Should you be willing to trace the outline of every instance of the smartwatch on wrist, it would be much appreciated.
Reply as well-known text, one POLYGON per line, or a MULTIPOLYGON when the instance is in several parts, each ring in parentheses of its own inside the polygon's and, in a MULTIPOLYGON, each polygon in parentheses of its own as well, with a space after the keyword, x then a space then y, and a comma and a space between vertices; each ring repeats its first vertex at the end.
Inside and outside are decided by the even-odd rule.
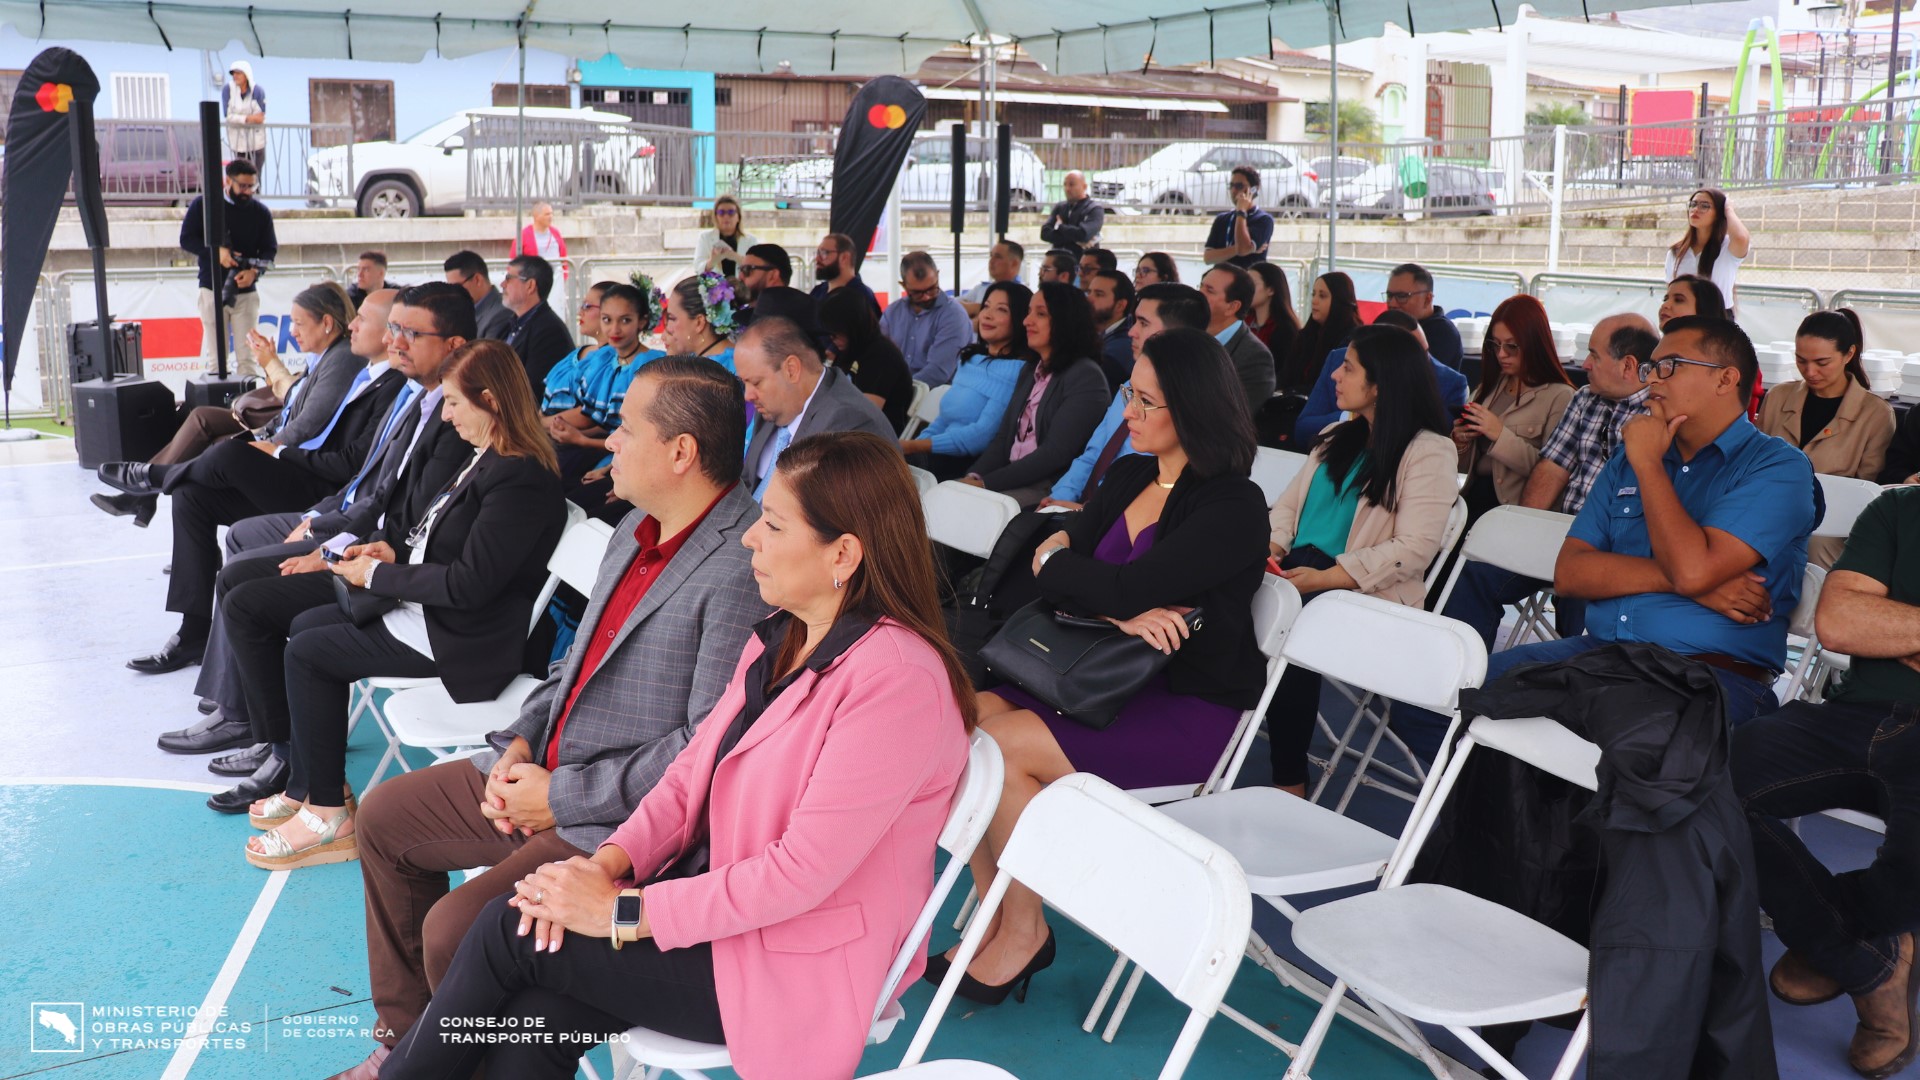
POLYGON ((616 896, 611 919, 611 942, 614 949, 618 951, 626 942, 638 940, 643 908, 642 892, 638 889, 623 890, 616 896))

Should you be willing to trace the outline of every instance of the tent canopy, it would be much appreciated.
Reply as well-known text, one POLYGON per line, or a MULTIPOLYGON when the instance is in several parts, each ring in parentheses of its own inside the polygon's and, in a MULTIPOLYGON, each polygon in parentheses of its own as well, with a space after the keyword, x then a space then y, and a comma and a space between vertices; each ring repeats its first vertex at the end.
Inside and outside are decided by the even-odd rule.
MULTIPOLYGON (((1419 34, 1507 24, 1517 16, 1522 0, 1227 0, 1207 9, 1204 0, 930 0, 904 4, 891 0, 749 0, 688 10, 667 5, 611 5, 599 0, 469 0, 435 13, 430 3, 348 12, 340 0, 0 0, 0 22, 31 39, 50 41, 107 40, 219 51, 235 41, 254 54, 412 62, 433 51, 450 59, 521 44, 587 60, 611 54, 631 66, 748 73, 777 70, 783 60, 797 73, 911 73, 932 52, 979 35, 1009 38, 1055 73, 1113 72, 1140 68, 1148 57, 1166 66, 1265 53, 1275 37, 1296 49, 1329 44, 1328 6, 1334 7, 1341 41, 1377 37, 1388 21, 1419 34)), ((1532 0, 1539 14, 1573 17, 1670 4, 1672 0, 1532 0)))

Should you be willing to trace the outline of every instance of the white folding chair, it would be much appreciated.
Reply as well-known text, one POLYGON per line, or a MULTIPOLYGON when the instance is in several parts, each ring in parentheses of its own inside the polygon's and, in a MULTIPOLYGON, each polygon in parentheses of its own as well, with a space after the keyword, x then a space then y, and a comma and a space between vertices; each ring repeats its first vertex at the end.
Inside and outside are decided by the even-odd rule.
POLYGON ((995 542, 1008 523, 1020 512, 1019 504, 1009 496, 957 481, 946 481, 921 495, 930 538, 936 542, 983 559, 991 556, 995 542))
MULTIPOLYGON (((1779 701, 1786 702, 1799 699, 1817 703, 1823 700, 1825 686, 1832 674, 1850 669, 1850 657, 1825 649, 1818 640, 1815 618, 1827 571, 1810 563, 1804 570, 1801 594, 1789 620, 1789 640, 1800 639, 1799 656, 1788 675, 1785 687, 1778 692, 1779 701)), ((1885 835, 1885 821, 1877 816, 1846 809, 1828 809, 1822 814, 1885 835)))
POLYGON ((915 438, 938 417, 942 400, 951 387, 951 383, 928 389, 924 383, 914 380, 914 399, 909 409, 908 418, 901 431, 901 438, 915 438))
POLYGON ((883 1078, 897 1078, 901 1080, 1019 1080, 1014 1075, 996 1066, 971 1060, 948 1059, 923 1063, 907 1068, 897 1069, 869 1075, 869 1080, 879 1080, 883 1078))
MULTIPOLYGON (((1334 592, 1304 608, 1281 647, 1281 666, 1296 664, 1360 690, 1454 715, 1459 691, 1482 683, 1487 653, 1475 630, 1456 620, 1352 592, 1334 592), (1350 647, 1355 640, 1369 643, 1365 650, 1350 647)), ((1242 865, 1252 891, 1291 920, 1300 916, 1287 897, 1369 882, 1381 877, 1397 843, 1396 838, 1328 809, 1270 786, 1222 790, 1161 807, 1163 813, 1227 848, 1242 865)), ((1287 986, 1319 999, 1325 987, 1283 960, 1255 933, 1248 952, 1287 986)), ((1221 1013, 1291 1056, 1298 1048, 1224 1004, 1221 1013)), ((1130 984, 1103 1035, 1110 1042, 1123 1017, 1133 989, 1130 984)), ((1090 1032, 1105 1000, 1105 993, 1083 1026, 1090 1032)))
POLYGON ((1309 455, 1262 446, 1257 448, 1251 473, 1251 477, 1261 489, 1266 503, 1270 506, 1275 502, 1309 460, 1309 455))
POLYGON ((919 1064, 1012 881, 1032 889, 1046 904, 1136 962, 1191 1011, 1159 1076, 1163 1080, 1181 1077, 1233 977, 1250 932, 1251 906, 1244 873, 1226 850, 1090 774, 1075 773, 1053 782, 1029 803, 1000 854, 996 875, 902 1062, 903 1068, 919 1064))
MULTIPOLYGON (((1004 761, 996 742, 984 732, 974 733, 966 766, 937 843, 950 857, 890 967, 875 1006, 867 1044, 886 1042, 905 1013, 894 994, 908 967, 926 939, 934 919, 981 840, 997 808, 1004 786, 1004 761)), ((654 1080, 668 1073, 685 1078, 705 1077, 704 1070, 731 1068, 731 1055, 725 1044, 708 1044, 671 1036, 636 1026, 615 1044, 616 1080, 624 1080, 643 1067, 645 1080, 654 1080)))
POLYGON ((939 483, 934 474, 927 470, 914 466, 909 466, 909 470, 919 495, 923 496, 939 483))
POLYGON ((1826 511, 1821 522, 1812 532, 1812 536, 1846 538, 1858 517, 1872 501, 1880 496, 1884 489, 1874 482, 1852 477, 1816 474, 1826 502, 1826 511))
MULTIPOLYGON (((1357 692, 1335 679, 1331 684, 1355 706, 1345 731, 1336 737, 1324 715, 1316 715, 1316 724, 1334 746, 1324 764, 1322 774, 1308 797, 1317 804, 1329 787, 1340 762, 1349 757, 1356 759, 1354 769, 1334 810, 1343 813, 1360 786, 1365 785, 1412 803, 1426 780, 1426 771, 1404 741, 1389 727, 1387 710, 1374 711, 1375 694, 1357 692), (1377 760, 1378 748, 1383 741, 1394 747, 1409 766, 1405 771, 1377 760), (1374 725, 1365 748, 1356 748, 1353 743, 1364 722, 1374 725), (1384 781, 1374 775, 1376 771, 1388 778, 1384 781)), ((1440 572, 1465 530, 1468 513, 1464 498, 1457 498, 1450 510, 1439 553, 1423 576, 1423 586, 1430 595, 1440 572)))
POLYGON ((1289 1080, 1308 1080, 1316 1055, 1349 989, 1441 1080, 1452 1076, 1413 1022, 1445 1027, 1507 1080, 1526 1080, 1524 1074, 1477 1035, 1476 1027, 1584 1013, 1553 1074, 1554 1080, 1570 1079, 1586 1053, 1588 950, 1545 925, 1498 904, 1447 886, 1404 882, 1474 746, 1500 750, 1571 783, 1594 790, 1600 749, 1549 718, 1496 720, 1478 717, 1470 723, 1419 803, 1392 856, 1379 889, 1309 908, 1294 917, 1293 944, 1336 978, 1285 1076, 1289 1080))
MULTIPOLYGON (((1495 507, 1482 517, 1468 533, 1446 584, 1433 608, 1443 613, 1468 562, 1483 563, 1530 578, 1551 583, 1558 555, 1574 520, 1571 515, 1511 505, 1495 507)), ((1546 641, 1558 637, 1546 615, 1546 602, 1550 589, 1541 589, 1518 605, 1520 620, 1506 646, 1511 648, 1533 637, 1546 641)))
MULTIPOLYGON (((403 745, 427 748, 438 761, 459 748, 484 745, 485 734, 505 728, 516 718, 520 705, 541 679, 520 674, 492 701, 463 704, 455 703, 438 677, 418 678, 377 677, 361 681, 361 700, 375 718, 387 740, 387 746, 365 788, 369 790, 380 781, 390 763, 397 763, 402 772, 412 770, 402 751, 403 745), (392 691, 382 710, 370 707, 375 689, 392 691)), ((549 573, 533 606, 528 635, 537 628, 561 580, 585 594, 591 593, 600 562, 612 533, 612 526, 586 518, 584 511, 570 502, 566 505, 568 525, 547 564, 549 573)))

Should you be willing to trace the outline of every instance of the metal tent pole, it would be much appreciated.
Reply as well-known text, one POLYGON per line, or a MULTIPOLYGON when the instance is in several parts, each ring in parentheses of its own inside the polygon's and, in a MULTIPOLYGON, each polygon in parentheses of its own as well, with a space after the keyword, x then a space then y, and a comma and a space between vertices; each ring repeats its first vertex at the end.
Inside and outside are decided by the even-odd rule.
POLYGON ((516 89, 517 123, 515 166, 515 215, 514 238, 517 247, 523 228, 525 189, 524 175, 526 142, 525 133, 526 81, 526 52, 525 19, 523 14, 518 33, 518 79, 516 89))
MULTIPOLYGON (((1336 180, 1338 175, 1339 118, 1338 59, 1338 0, 1327 0, 1329 44, 1329 124, 1331 164, 1336 180)), ((1328 185, 1327 214, 1328 236, 1326 265, 1329 272, 1336 270, 1337 250, 1337 182, 1328 185)))

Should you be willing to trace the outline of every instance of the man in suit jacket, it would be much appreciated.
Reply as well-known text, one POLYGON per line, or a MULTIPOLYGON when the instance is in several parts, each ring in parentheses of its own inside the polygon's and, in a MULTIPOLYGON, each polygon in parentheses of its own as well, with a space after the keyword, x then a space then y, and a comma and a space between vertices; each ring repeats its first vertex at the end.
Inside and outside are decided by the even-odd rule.
MULTIPOLYGON (((440 371, 466 339, 457 333, 445 338, 426 333, 409 338, 403 332, 386 354, 394 367, 410 380, 386 418, 387 431, 354 479, 304 513, 259 515, 233 524, 226 535, 227 561, 216 582, 214 623, 194 693, 218 708, 191 727, 159 736, 159 748, 174 753, 212 753, 241 746, 247 749, 210 761, 209 769, 221 775, 247 777, 265 765, 269 747, 251 724, 220 610, 220 599, 239 584, 262 577, 321 571, 326 566, 313 549, 330 540, 337 549, 378 531, 387 519, 415 521, 472 456, 472 449, 442 417, 440 371)), ((461 327, 470 307, 462 292, 441 282, 409 289, 393 304, 391 289, 370 296, 384 323, 424 331, 443 325, 461 327), (436 304, 447 321, 436 318, 436 304)))
POLYGON ((356 820, 366 897, 370 968, 380 1047, 345 1077, 374 1076, 391 1045, 417 1020, 480 908, 539 865, 591 853, 650 791, 724 692, 754 625, 770 611, 758 594, 742 537, 760 513, 739 479, 745 408, 738 382, 716 365, 692 358, 662 358, 639 371, 622 406, 622 423, 610 440, 615 495, 639 506, 615 530, 572 649, 552 674, 529 695, 513 725, 488 737, 496 751, 396 776, 369 794, 356 820), (449 894, 446 872, 478 865, 493 869, 449 894))
POLYGON ((127 667, 152 675, 176 670, 201 660, 211 628, 213 591, 221 560, 216 529, 259 514, 300 510, 346 484, 365 463, 395 399, 408 380, 385 358, 385 322, 358 313, 349 325, 354 355, 371 358, 311 448, 238 438, 216 443, 193 461, 167 469, 159 489, 173 499, 172 569, 165 608, 182 616, 180 628, 158 653, 130 660, 127 667))
POLYGON ((1210 268, 1202 277, 1201 291, 1208 301, 1211 319, 1208 329, 1226 348, 1247 395, 1250 410, 1254 415, 1274 392, 1277 382, 1277 371, 1271 353, 1245 323, 1245 316, 1252 303, 1253 291, 1252 276, 1244 269, 1231 263, 1219 263, 1210 268))
POLYGON ((554 283, 553 265, 539 255, 522 255, 511 260, 501 288, 505 306, 515 316, 505 338, 525 367, 537 400, 543 395, 546 378, 553 365, 572 351, 576 345, 572 330, 547 301, 554 283))
POLYGON ((460 250, 443 262, 446 282, 463 288, 472 302, 477 325, 477 337, 505 341, 514 316, 507 308, 499 290, 491 284, 489 268, 484 258, 472 250, 460 250))
POLYGON ((898 436, 879 409, 837 368, 824 367, 816 336, 792 320, 763 312, 740 338, 735 347, 736 370, 745 387, 745 399, 754 405, 759 417, 743 463, 742 477, 757 502, 771 477, 780 454, 796 439, 821 432, 854 430, 870 432, 894 442, 898 436))

